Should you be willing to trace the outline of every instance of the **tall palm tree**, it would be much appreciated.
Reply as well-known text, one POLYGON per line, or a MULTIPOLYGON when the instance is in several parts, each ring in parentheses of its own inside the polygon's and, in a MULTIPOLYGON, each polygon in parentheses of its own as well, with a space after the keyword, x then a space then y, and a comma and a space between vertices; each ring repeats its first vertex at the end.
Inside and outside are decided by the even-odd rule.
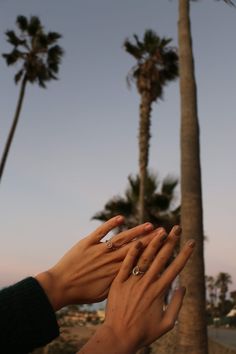
MULTIPOLYGON (((155 227, 163 226, 169 231, 173 225, 179 222, 179 207, 174 207, 175 192, 175 188, 179 182, 175 178, 168 176, 160 183, 157 179, 156 175, 152 173, 148 173, 147 175, 145 192, 147 201, 146 208, 147 221, 152 222, 155 227)), ((128 185, 124 197, 116 196, 110 199, 105 205, 104 209, 96 214, 91 218, 102 221, 106 221, 117 214, 121 214, 125 216, 125 223, 120 227, 119 231, 139 225, 138 209, 137 204, 138 204, 140 188, 139 189, 140 182, 140 178, 138 174, 137 176, 128 176, 128 185)))
MULTIPOLYGON (((205 277, 203 240, 204 242, 203 229, 202 194, 201 179, 200 153, 199 128, 197 106, 197 89, 195 76, 190 17, 190 0, 179 0, 179 12, 178 31, 179 53, 180 85, 181 107, 181 217, 182 233, 181 242, 184 243, 190 238, 194 238, 197 246, 193 255, 187 266, 180 275, 180 282, 186 285, 188 290, 184 306, 179 316, 177 354, 208 354, 206 318, 205 315, 205 277)), ((225 0, 228 4, 232 4, 232 0, 225 0)))
POLYGON ((127 78, 130 85, 133 80, 141 97, 140 108, 139 133, 139 166, 140 182, 139 205, 139 223, 142 223, 148 219, 145 213, 145 189, 147 174, 149 151, 151 116, 152 103, 163 97, 163 88, 168 82, 177 78, 178 74, 178 56, 175 49, 169 46, 171 39, 167 38, 160 38, 153 30, 145 30, 142 42, 137 35, 134 35, 134 42, 132 42, 127 39, 124 43, 124 47, 127 52, 135 58, 136 64, 129 73, 127 78))
POLYGON ((182 232, 181 243, 185 243, 190 238, 194 238, 197 246, 193 255, 185 270, 181 273, 180 280, 186 286, 188 290, 184 306, 179 316, 177 353, 185 354, 189 353, 196 354, 207 354, 208 352, 205 310, 205 288, 203 244, 203 233, 202 200, 201 179, 200 154, 199 133, 199 128, 197 106, 197 93, 194 68, 189 10, 189 0, 179 0, 179 16, 178 29, 179 51, 180 81, 181 111, 181 220, 182 232))
POLYGON ((16 84, 20 83, 20 91, 15 113, 12 125, 10 129, 0 163, 0 182, 2 177, 6 161, 13 139, 19 118, 25 93, 26 86, 28 82, 32 84, 37 82, 41 88, 46 88, 46 82, 57 79, 57 75, 63 52, 62 48, 55 43, 62 37, 58 32, 51 32, 45 33, 44 29, 38 17, 34 16, 28 19, 24 16, 21 15, 16 18, 16 23, 19 33, 17 34, 12 30, 8 30, 6 33, 7 40, 13 47, 12 52, 3 54, 8 66, 22 63, 20 69, 16 74, 14 78, 16 84))

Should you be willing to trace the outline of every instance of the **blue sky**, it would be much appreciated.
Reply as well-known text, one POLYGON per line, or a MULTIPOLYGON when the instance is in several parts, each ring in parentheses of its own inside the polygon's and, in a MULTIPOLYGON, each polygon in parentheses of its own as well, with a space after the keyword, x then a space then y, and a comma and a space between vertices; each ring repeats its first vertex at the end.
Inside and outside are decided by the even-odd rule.
MULTIPOLYGON (((137 146, 139 97, 134 87, 128 91, 125 78, 134 61, 122 48, 123 41, 135 33, 142 36, 146 28, 154 29, 159 35, 173 38, 173 45, 177 45, 177 1, 155 0, 144 1, 138 0, 121 1, 99 0, 42 1, 30 0, 0 0, 0 52, 8 51, 9 47, 6 43, 4 33, 8 29, 13 28, 17 15, 39 15, 46 30, 54 30, 64 34, 61 43, 66 52, 60 71, 60 81, 48 83, 48 90, 43 90, 35 86, 28 86, 19 124, 0 188, 0 286, 6 285, 27 275, 35 274, 50 267, 69 247, 96 227, 99 223, 91 220, 92 215, 101 210, 108 199, 123 192, 127 184, 127 176, 138 171, 138 151, 137 146)), ((235 42, 236 24, 236 10, 220 2, 211 1, 192 3, 192 25, 198 94, 201 145, 205 232, 207 239, 205 253, 207 274, 215 275, 222 270, 232 275, 236 287, 235 251, 236 247, 234 224, 236 192, 235 188, 236 172, 234 152, 236 148, 235 94, 236 90, 236 46, 235 42)), ((168 174, 179 176, 180 167, 179 142, 179 84, 177 80, 165 89, 164 99, 153 106, 150 166, 162 178, 168 174)), ((14 68, 7 68, 2 58, 0 64, 1 90, 0 149, 2 150, 13 116, 19 91, 13 82, 14 68)))

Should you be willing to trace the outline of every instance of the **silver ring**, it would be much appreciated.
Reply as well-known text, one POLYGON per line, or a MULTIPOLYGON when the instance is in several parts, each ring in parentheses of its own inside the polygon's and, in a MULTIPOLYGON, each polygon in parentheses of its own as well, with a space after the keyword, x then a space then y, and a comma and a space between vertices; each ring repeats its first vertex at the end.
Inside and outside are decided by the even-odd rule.
POLYGON ((105 242, 108 249, 111 250, 115 250, 115 246, 114 248, 113 244, 111 240, 106 240, 105 242))
POLYGON ((141 275, 145 273, 145 272, 140 270, 139 266, 138 265, 134 267, 132 271, 132 274, 135 276, 141 275))

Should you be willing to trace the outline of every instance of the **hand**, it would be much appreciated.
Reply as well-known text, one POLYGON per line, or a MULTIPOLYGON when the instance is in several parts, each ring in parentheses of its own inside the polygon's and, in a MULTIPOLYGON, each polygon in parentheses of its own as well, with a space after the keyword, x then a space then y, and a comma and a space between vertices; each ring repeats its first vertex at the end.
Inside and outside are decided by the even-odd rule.
POLYGON ((100 242, 103 237, 109 232, 124 222, 123 216, 117 216, 104 223, 88 236, 79 242, 67 252, 57 264, 47 271, 39 274, 36 278, 44 289, 54 309, 57 310, 69 304, 89 303, 98 302, 106 298, 111 284, 118 272, 122 262, 133 243, 131 241, 141 237, 145 246, 158 234, 164 234, 163 229, 153 231, 153 225, 148 223, 135 227, 127 231, 124 231, 113 237, 110 243, 100 242))
MULTIPOLYGON (((178 240, 181 229, 176 225, 171 231, 164 245, 161 250, 157 238, 153 239, 138 259, 140 252, 143 248, 142 243, 138 242, 132 246, 127 255, 116 278, 113 282, 109 293, 107 305, 105 322, 97 335, 99 338, 99 332, 104 340, 101 352, 106 348, 105 338, 112 338, 113 346, 117 350, 111 352, 124 354, 134 352, 144 345, 148 345, 168 331, 173 328, 178 316, 183 300, 185 292, 185 288, 180 288, 175 291, 172 299, 166 310, 164 310, 164 298, 167 291, 173 281, 183 268, 191 255, 195 244, 193 240, 188 241, 174 261, 164 270, 166 264, 173 252, 175 245, 178 240), (136 266, 136 276, 132 274, 132 270, 136 266), (149 266, 148 270, 144 273, 141 271, 147 269, 147 265, 149 266)), ((86 353, 86 347, 84 353, 86 353)))

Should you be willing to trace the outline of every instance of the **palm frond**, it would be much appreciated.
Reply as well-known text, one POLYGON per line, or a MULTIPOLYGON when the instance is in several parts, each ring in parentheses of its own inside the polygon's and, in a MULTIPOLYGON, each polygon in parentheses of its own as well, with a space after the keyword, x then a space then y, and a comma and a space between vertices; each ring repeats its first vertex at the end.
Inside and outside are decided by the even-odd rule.
POLYGON ((37 37, 37 45, 38 49, 47 49, 48 45, 48 39, 46 34, 42 32, 38 34, 37 37))
POLYGON ((172 197, 175 189, 178 184, 178 179, 174 177, 170 176, 168 176, 163 180, 162 189, 161 187, 161 192, 165 195, 172 197))
POLYGON ((143 53, 144 51, 144 47, 143 43, 139 40, 139 38, 135 33, 133 36, 135 40, 136 44, 140 51, 141 52, 143 53))
POLYGON ((23 41, 17 36, 13 30, 8 30, 10 31, 6 31, 7 41, 12 45, 16 47, 21 44, 22 44, 23 41))
POLYGON ((48 53, 47 62, 50 64, 54 62, 55 63, 59 64, 64 53, 63 49, 58 45, 55 45, 48 49, 48 53))
POLYGON ((53 44, 59 40, 62 36, 62 35, 56 32, 48 32, 47 36, 47 40, 49 45, 53 44))
POLYGON ((166 195, 159 193, 155 193, 149 201, 147 198, 148 208, 149 206, 152 212, 154 208, 157 214, 158 213, 161 211, 165 211, 168 210, 170 204, 170 200, 166 195))
POLYGON ((4 53, 3 52, 2 57, 5 59, 8 66, 11 65, 15 64, 18 60, 22 58, 22 53, 16 49, 13 49, 12 52, 8 53, 4 53))
POLYGON ((18 15, 20 16, 17 16, 16 23, 19 29, 23 32, 27 31, 28 25, 28 21, 26 17, 22 15, 18 15))
POLYGON ((28 34, 31 36, 35 36, 38 31, 39 33, 42 29, 42 27, 40 19, 36 16, 32 16, 30 19, 27 29, 28 34))
POLYGON ((136 46, 132 44, 129 40, 126 40, 124 43, 124 47, 126 51, 138 60, 140 60, 142 58, 142 54, 143 54, 142 50, 136 46))
POLYGON ((21 70, 19 70, 16 74, 14 78, 14 80, 16 84, 19 82, 23 75, 24 71, 22 68, 21 70))

